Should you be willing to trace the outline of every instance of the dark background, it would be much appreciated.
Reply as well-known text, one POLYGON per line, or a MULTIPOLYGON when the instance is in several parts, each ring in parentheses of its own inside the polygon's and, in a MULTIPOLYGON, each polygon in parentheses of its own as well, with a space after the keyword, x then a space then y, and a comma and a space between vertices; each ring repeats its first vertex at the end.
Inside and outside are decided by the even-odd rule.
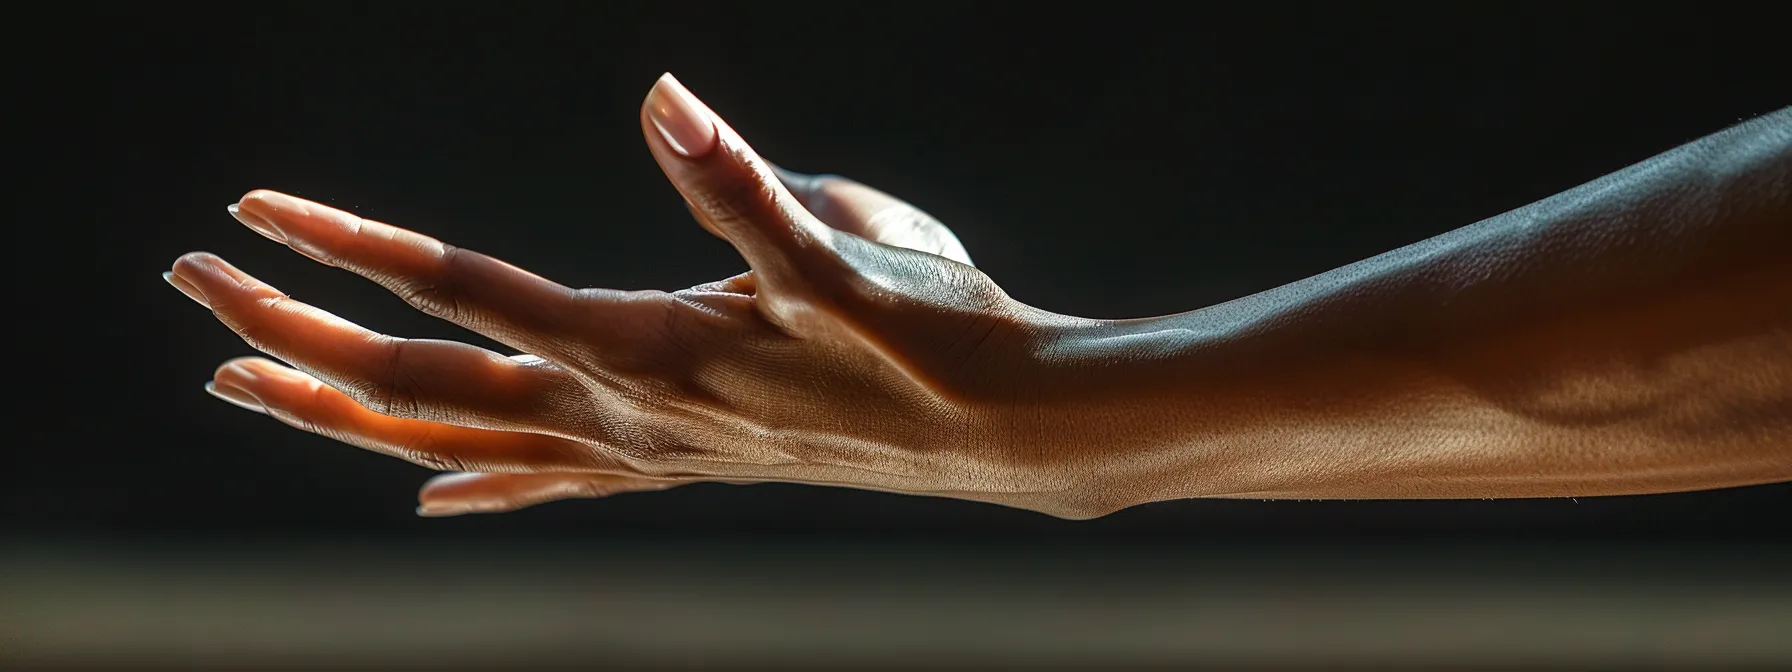
POLYGON ((1792 665, 1792 577, 1785 572, 1789 484, 1647 497, 1431 502, 1178 501, 1143 506, 1085 523, 967 502, 782 485, 702 485, 490 516, 419 520, 412 512, 424 470, 287 428, 209 397, 200 390, 215 365, 251 350, 158 277, 181 252, 210 249, 296 296, 382 332, 485 341, 418 314, 367 281, 310 262, 231 221, 223 207, 253 187, 280 189, 480 249, 571 285, 677 289, 743 271, 732 249, 694 225, 641 141, 636 108, 659 73, 671 70, 769 158, 797 170, 846 174, 913 201, 953 227, 982 268, 1021 301, 1085 317, 1135 317, 1191 310, 1291 282, 1516 208, 1792 101, 1783 19, 1769 3, 1289 4, 1124 6, 1120 3, 772 4, 321 3, 61 4, 63 14, 10 19, 12 207, 14 378, 0 487, 0 663, 139 665, 343 664, 518 667, 526 663, 678 665, 1183 665, 1316 667, 1792 665))
POLYGON ((1792 101, 1778 18, 1751 5, 1574 4, 1410 6, 1263 5, 1153 13, 1096 5, 841 6, 768 4, 397 8, 259 3, 222 10, 103 4, 58 27, 52 47, 24 63, 27 121, 14 129, 37 155, 14 206, 15 335, 29 374, 15 387, 14 434, 7 452, 4 533, 36 538, 552 538, 626 535, 679 539, 748 536, 1182 541, 1244 538, 1780 540, 1788 485, 1645 497, 1440 502, 1171 501, 1079 523, 981 504, 782 485, 709 485, 490 516, 424 521, 411 514, 421 469, 298 432, 217 401, 200 391, 214 365, 251 350, 157 277, 183 251, 212 250, 292 294, 377 330, 408 336, 479 338, 415 313, 375 286, 270 244, 227 217, 223 207, 252 187, 277 188, 485 251, 571 285, 676 289, 744 270, 732 250, 694 225, 645 149, 636 120, 638 103, 659 73, 671 70, 770 158, 796 170, 843 173, 911 200, 953 226, 980 265, 1017 298, 1053 311, 1100 318, 1182 312, 1274 287, 1520 206, 1792 101))

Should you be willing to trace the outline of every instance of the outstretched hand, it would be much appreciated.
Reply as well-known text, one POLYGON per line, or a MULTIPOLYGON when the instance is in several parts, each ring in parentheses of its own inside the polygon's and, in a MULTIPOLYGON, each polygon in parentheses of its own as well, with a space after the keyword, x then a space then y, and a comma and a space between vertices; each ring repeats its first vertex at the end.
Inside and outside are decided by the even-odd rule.
POLYGON ((954 234, 923 211, 877 190, 842 178, 801 176, 774 169, 708 109, 668 75, 649 93, 640 117, 649 148, 703 227, 731 243, 751 265, 748 273, 674 292, 568 288, 495 259, 414 232, 279 193, 254 190, 230 209, 242 223, 316 261, 364 275, 417 308, 528 353, 512 357, 461 342, 407 339, 376 333, 296 300, 208 253, 181 256, 167 279, 271 359, 239 358, 220 366, 208 388, 217 396, 295 427, 442 471, 419 494, 421 515, 505 511, 559 499, 661 489, 692 482, 789 482, 960 497, 1082 518, 1115 509, 1068 464, 1077 456, 1026 429, 1033 366, 1050 326, 1072 320, 1017 304, 973 266, 954 234))

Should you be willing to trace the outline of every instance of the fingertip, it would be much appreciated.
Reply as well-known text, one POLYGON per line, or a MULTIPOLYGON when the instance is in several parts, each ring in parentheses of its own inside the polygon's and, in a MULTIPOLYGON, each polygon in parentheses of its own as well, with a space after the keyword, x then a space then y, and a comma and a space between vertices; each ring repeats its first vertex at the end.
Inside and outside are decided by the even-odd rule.
POLYGON ((240 408, 263 414, 268 413, 265 405, 254 395, 246 390, 236 386, 216 381, 209 381, 203 386, 206 392, 217 398, 240 408))
POLYGON ((255 356, 242 356, 232 358, 220 364, 219 369, 232 366, 260 367, 261 366, 278 366, 277 364, 263 357, 255 356))
POLYGON ((222 265, 223 261, 220 257, 212 253, 204 251, 194 251, 183 254, 176 259, 172 265, 172 272, 176 275, 184 278, 194 273, 204 272, 222 265))
POLYGON ((246 273, 216 254, 203 251, 195 251, 183 255, 177 259, 173 266, 174 273, 187 279, 192 280, 209 275, 221 274, 236 282, 244 282, 255 280, 246 273))
POLYGON ((262 369, 267 365, 273 364, 262 358, 251 356, 231 358, 220 364, 214 371, 213 379, 233 379, 228 382, 238 382, 234 379, 247 378, 253 380, 258 369, 262 369))
POLYGON ((215 309, 219 307, 217 301, 224 300, 228 293, 242 290, 273 291, 277 294, 278 290, 260 281, 212 253, 200 251, 187 253, 176 260, 172 269, 172 275, 202 290, 209 299, 206 304, 215 309))
POLYGON ((417 506, 414 513, 421 518, 436 518, 453 517, 475 512, 471 509, 460 505, 444 503, 428 503, 417 506))
POLYGON ((264 210, 273 209, 311 203, 312 202, 282 192, 263 188, 258 188, 248 192, 238 199, 238 204, 244 206, 252 206, 264 210))
POLYGON ((238 199, 238 203, 246 203, 264 199, 274 195, 279 195, 279 192, 262 188, 257 188, 245 193, 238 199))
POLYGON ((257 221, 267 221, 281 211, 282 202, 295 199, 283 193, 267 189, 254 189, 241 196, 231 209, 230 214, 241 222, 247 216, 250 220, 243 223, 255 228, 250 222, 257 221))
POLYGON ((305 231, 314 231, 318 226, 328 223, 342 224, 349 221, 359 221, 358 217, 345 211, 315 201, 268 189, 256 189, 244 195, 238 202, 232 214, 252 229, 279 242, 286 243, 289 236, 304 238, 305 231))
POLYGON ((212 305, 208 297, 192 283, 170 271, 161 273, 164 281, 175 288, 190 299, 210 310, 212 305))
POLYGON ((228 214, 235 220, 259 234, 269 239, 282 244, 289 244, 289 239, 278 226, 249 210, 243 208, 240 202, 229 204, 226 208, 228 214))
POLYGON ((217 305, 212 294, 207 292, 205 288, 211 286, 214 294, 217 290, 214 277, 222 272, 228 274, 229 265, 216 255, 201 250, 184 254, 177 258, 171 266, 171 270, 163 274, 164 280, 192 299, 209 309, 215 309, 217 305))
POLYGON ((306 373, 262 357, 247 356, 230 359, 219 365, 212 376, 219 383, 272 395, 284 399, 293 400, 292 395, 303 390, 281 386, 295 384, 307 386, 315 381, 306 373))
POLYGON ((255 358, 247 357, 231 358, 220 364, 215 368, 212 376, 214 380, 222 380, 233 383, 237 381, 225 379, 236 378, 244 375, 248 362, 255 358))
POLYGON ((650 90, 643 102, 643 112, 649 124, 673 152, 686 159, 699 159, 711 153, 718 143, 717 125, 713 111, 693 94, 668 72, 662 74, 650 90))
POLYGON ((470 513, 489 513, 513 510, 517 507, 500 496, 494 498, 494 489, 500 492, 506 489, 504 476, 477 472, 448 472, 431 477, 420 486, 417 496, 419 504, 417 514, 423 517, 440 517, 455 516, 470 513))
POLYGON ((482 474, 466 472, 453 472, 435 475, 423 483, 419 490, 419 499, 427 496, 443 494, 460 486, 471 484, 482 479, 482 474))

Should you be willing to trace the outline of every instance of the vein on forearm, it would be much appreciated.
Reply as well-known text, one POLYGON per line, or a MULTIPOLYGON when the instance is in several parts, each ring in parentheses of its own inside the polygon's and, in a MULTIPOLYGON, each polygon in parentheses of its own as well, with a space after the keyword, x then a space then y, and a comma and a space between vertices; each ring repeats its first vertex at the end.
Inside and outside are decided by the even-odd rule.
MULTIPOLYGON (((1253 484, 1303 482, 1323 493, 1322 481, 1361 479, 1367 469, 1393 482, 1402 474, 1440 484, 1456 477, 1487 482, 1485 494, 1570 492, 1603 462, 1610 477, 1652 474, 1663 489, 1703 478, 1755 479, 1792 470, 1785 452, 1762 452, 1792 427, 1792 107, 1701 139, 1545 200, 1334 271, 1210 308, 1162 318, 1102 322, 1054 345, 1056 361, 1138 372, 1118 377, 1113 394, 1183 396, 1168 412, 1208 416, 1191 434, 1226 443, 1229 457, 1260 472, 1253 484), (1684 475, 1700 471, 1748 471, 1752 476, 1684 475), (1264 463, 1273 448, 1294 456, 1264 463)), ((1424 496, 1423 488, 1408 484, 1392 491, 1424 496)))

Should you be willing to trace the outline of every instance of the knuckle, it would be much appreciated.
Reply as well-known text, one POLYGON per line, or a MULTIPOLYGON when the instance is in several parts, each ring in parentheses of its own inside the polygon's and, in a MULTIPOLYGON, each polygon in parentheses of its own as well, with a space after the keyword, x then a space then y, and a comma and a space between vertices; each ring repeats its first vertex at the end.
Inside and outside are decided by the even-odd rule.
POLYGON ((308 397, 296 403, 268 407, 269 414, 281 421, 301 431, 348 443, 352 437, 336 428, 333 423, 319 421, 316 416, 326 403, 326 386, 314 383, 308 397))
POLYGON ((451 472, 460 472, 475 471, 465 461, 454 455, 437 453, 424 450, 416 450, 398 449, 397 453, 400 458, 418 465, 438 471, 451 472))
POLYGON ((269 316, 282 309, 284 303, 289 300, 281 294, 252 301, 244 301, 235 297, 216 302, 212 305, 215 316, 253 348, 269 353, 271 347, 268 320, 269 316))
POLYGON ((432 467, 445 464, 445 460, 431 449, 433 431, 427 425, 414 430, 406 432, 390 442, 387 446, 392 453, 410 461, 432 467))
POLYGON ((340 440, 339 436, 329 427, 322 425, 314 419, 303 414, 289 411, 281 415, 287 422, 301 431, 340 440))
POLYGON ((224 314, 220 313, 221 320, 249 346, 259 351, 272 354, 266 340, 264 327, 252 321, 230 318, 222 318, 224 314))
POLYGON ((637 420, 620 422, 611 426, 600 446, 609 459, 626 467, 629 472, 650 475, 660 475, 680 459, 695 456, 698 452, 660 427, 651 427, 646 419, 656 414, 649 412, 625 413, 621 415, 637 415, 637 420))
POLYGON ((392 338, 386 350, 386 361, 379 377, 371 381, 371 389, 366 392, 373 402, 369 407, 384 415, 402 418, 423 418, 426 410, 421 403, 416 381, 410 372, 408 361, 414 351, 414 341, 392 338))
POLYGON ((637 301, 631 306, 638 319, 633 321, 634 328, 623 335, 625 348, 638 356, 631 358, 651 372, 660 373, 672 362, 685 361, 700 354, 687 341, 690 331, 686 313, 681 307, 685 305, 667 294, 647 300, 637 301))
POLYGON ((715 349, 713 309, 666 292, 649 291, 636 293, 620 301, 612 300, 607 311, 615 328, 609 329, 594 345, 603 352, 593 354, 594 361, 602 360, 592 367, 615 377, 612 381, 627 390, 636 389, 649 394, 677 386, 697 368, 720 355, 715 349))
POLYGON ((750 221, 778 213, 776 187, 751 175, 732 175, 705 185, 693 196, 693 206, 724 223, 750 221))
POLYGON ((389 447, 391 454, 407 461, 438 471, 470 472, 480 470, 473 464, 451 451, 442 450, 433 427, 425 426, 404 436, 389 447))
POLYGON ((391 291, 412 307, 431 316, 451 321, 458 321, 467 315, 459 288, 455 285, 458 275, 455 271, 462 257, 460 248, 443 243, 443 250, 435 271, 424 277, 395 278, 391 285, 391 291))

